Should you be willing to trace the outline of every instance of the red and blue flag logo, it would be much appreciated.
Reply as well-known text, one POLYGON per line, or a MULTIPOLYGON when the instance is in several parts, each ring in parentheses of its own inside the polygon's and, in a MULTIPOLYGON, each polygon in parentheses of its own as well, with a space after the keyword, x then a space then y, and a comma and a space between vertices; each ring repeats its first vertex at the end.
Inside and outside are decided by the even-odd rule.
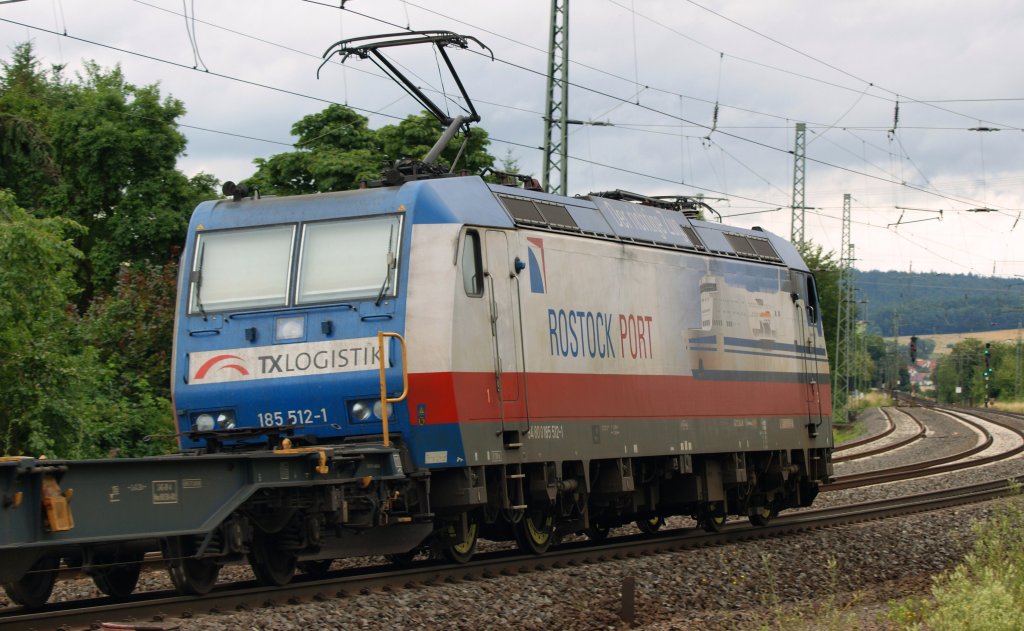
POLYGON ((542 238, 528 237, 528 261, 531 293, 545 294, 547 284, 544 246, 542 238))

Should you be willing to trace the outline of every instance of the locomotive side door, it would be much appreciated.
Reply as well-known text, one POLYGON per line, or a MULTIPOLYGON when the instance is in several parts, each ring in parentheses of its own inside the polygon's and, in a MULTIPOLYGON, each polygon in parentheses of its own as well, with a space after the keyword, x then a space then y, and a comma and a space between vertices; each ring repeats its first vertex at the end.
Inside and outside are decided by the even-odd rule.
POLYGON ((518 307, 518 294, 513 282, 515 275, 509 252, 508 239, 504 232, 489 229, 485 234, 485 259, 484 280, 490 315, 495 378, 503 431, 519 429, 524 416, 524 398, 521 393, 522 370, 519 359, 521 355, 521 326, 518 307))

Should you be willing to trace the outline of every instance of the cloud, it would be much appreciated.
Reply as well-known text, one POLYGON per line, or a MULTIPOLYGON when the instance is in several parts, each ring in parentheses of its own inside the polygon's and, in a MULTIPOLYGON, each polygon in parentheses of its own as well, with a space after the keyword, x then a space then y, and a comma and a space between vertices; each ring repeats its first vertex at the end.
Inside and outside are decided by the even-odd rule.
MULTIPOLYGON (((1024 5, 1002 0, 979 4, 865 1, 851 3, 631 0, 595 0, 573 5, 570 26, 571 79, 570 118, 611 122, 613 126, 573 126, 570 140, 569 193, 620 188, 653 194, 704 194, 728 199, 715 204, 739 225, 761 225, 788 237, 790 205, 792 195, 794 123, 808 123, 806 201, 815 208, 807 218, 807 237, 838 250, 842 193, 852 193, 857 267, 1024 275, 1024 264, 1014 248, 1024 225, 1009 230, 1022 207, 1021 99, 1024 95, 1024 76, 1015 68, 1024 51, 1024 5), (943 220, 886 227, 908 213, 895 206, 944 209, 943 220), (997 206, 999 213, 967 214, 963 208, 997 206), (716 101, 719 107, 716 131, 708 137, 716 101), (968 132, 971 127, 998 127, 998 132, 968 132)), ((178 165, 189 174, 204 170, 224 179, 241 179, 252 172, 251 160, 287 150, 292 123, 334 101, 370 111, 371 126, 379 127, 420 109, 398 87, 373 75, 372 64, 359 60, 329 65, 315 78, 323 50, 339 39, 411 28, 445 29, 476 36, 495 51, 495 63, 470 52, 452 50, 452 57, 494 140, 492 154, 502 157, 509 148, 524 172, 540 172, 549 2, 543 0, 474 2, 470 0, 348 0, 345 12, 327 3, 229 0, 195 4, 194 38, 208 73, 197 70, 180 2, 119 0, 102 3, 63 3, 56 14, 48 2, 13 3, 0 7, 0 33, 8 43, 32 38, 46 63, 67 63, 73 71, 84 58, 122 66, 130 82, 160 83, 162 91, 186 102, 185 124, 271 141, 267 142, 185 128, 190 146, 178 165), (95 44, 16 25, 12 21, 63 33, 95 44), (168 63, 102 47, 99 43, 143 54, 168 63)), ((425 88, 452 92, 451 83, 441 81, 435 56, 403 52, 403 62, 425 88)))

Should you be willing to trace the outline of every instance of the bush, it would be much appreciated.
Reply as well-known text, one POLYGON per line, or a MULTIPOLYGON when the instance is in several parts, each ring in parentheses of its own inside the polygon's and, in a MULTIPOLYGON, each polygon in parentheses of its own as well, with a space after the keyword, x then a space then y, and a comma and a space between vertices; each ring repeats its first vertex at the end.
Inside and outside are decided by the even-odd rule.
POLYGON ((972 550, 958 567, 935 578, 931 602, 913 600, 891 604, 887 619, 902 628, 942 631, 1019 631, 1024 628, 1024 512, 1018 498, 999 506, 993 518, 975 524, 973 530, 976 538, 972 550))

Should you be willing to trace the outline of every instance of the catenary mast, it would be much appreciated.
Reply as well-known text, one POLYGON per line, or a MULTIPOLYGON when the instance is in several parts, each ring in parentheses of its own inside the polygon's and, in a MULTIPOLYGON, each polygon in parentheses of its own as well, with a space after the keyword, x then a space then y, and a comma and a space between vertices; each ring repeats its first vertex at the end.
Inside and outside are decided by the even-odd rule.
POLYGON ((804 243, 805 208, 805 151, 806 123, 796 123, 796 131, 794 152, 794 166, 793 189, 791 209, 792 213, 790 241, 798 247, 804 243))
POLYGON ((545 130, 543 148, 542 183, 543 189, 548 192, 563 195, 567 193, 567 145, 569 68, 568 64, 569 38, 569 0, 552 0, 551 11, 546 103, 544 121, 545 130))

